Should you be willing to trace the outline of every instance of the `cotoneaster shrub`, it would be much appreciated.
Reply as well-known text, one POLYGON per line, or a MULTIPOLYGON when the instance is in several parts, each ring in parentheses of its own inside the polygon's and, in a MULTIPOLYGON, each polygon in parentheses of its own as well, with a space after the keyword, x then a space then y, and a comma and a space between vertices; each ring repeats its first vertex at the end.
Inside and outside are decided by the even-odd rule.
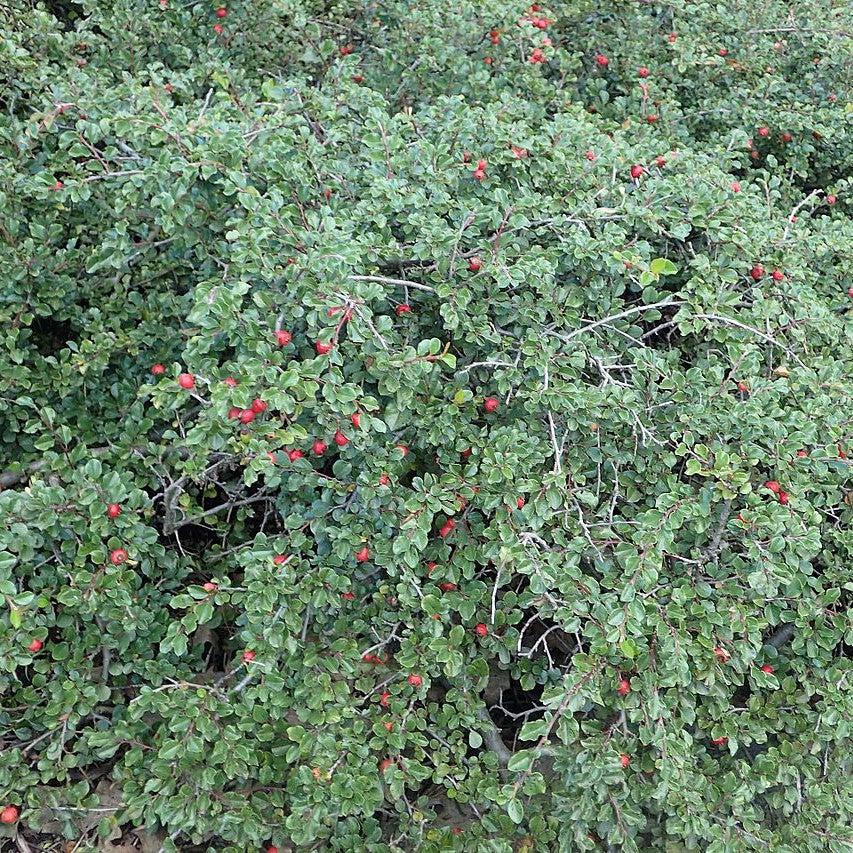
POLYGON ((199 2, 65 1, 4 12, 0 185, 0 279, 2 290, 0 613, 0 833, 33 849, 152 850, 846 851, 851 836, 850 568, 853 559, 851 206, 850 9, 840 2, 707 4, 513 4, 248 2, 224 7, 199 2))

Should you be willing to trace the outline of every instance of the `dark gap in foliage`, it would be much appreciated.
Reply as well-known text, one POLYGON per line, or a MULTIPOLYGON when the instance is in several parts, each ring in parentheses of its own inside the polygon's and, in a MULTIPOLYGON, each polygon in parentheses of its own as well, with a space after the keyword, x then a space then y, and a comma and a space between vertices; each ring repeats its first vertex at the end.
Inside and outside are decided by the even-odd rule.
POLYGON ((44 357, 52 356, 61 351, 74 336, 72 323, 68 320, 62 320, 51 317, 45 317, 35 316, 32 323, 32 340, 40 355, 44 357))

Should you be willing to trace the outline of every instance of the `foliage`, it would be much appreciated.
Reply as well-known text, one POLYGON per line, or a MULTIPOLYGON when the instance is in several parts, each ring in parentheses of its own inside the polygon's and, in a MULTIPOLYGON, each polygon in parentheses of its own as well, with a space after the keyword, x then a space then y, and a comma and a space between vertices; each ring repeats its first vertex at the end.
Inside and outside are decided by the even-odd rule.
POLYGON ((138 829, 167 850, 574 850, 851 850, 850 564, 853 559, 851 248, 851 7, 833 0, 787 3, 562 3, 536 11, 508 0, 471 4, 246 0, 218 19, 211 3, 66 0, 6 12, 0 129, 1 419, 0 642, 0 803, 20 807, 20 821, 0 828, 37 846, 65 836, 89 851, 138 829))

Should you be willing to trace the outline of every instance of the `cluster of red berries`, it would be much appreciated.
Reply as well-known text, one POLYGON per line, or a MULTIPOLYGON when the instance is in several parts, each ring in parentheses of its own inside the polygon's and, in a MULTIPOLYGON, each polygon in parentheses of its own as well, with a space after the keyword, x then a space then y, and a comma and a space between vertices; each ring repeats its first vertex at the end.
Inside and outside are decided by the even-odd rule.
POLYGON ((769 480, 764 483, 764 486, 776 495, 780 504, 787 505, 789 502, 789 494, 784 490, 783 490, 778 482, 774 480, 769 480))

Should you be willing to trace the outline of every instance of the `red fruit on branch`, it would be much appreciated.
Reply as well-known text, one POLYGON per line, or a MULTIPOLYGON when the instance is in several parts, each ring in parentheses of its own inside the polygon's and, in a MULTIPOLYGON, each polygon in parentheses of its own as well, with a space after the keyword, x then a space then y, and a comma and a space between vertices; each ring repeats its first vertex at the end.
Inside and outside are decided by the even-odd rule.
POLYGON ((276 341, 279 346, 286 346, 290 344, 292 340, 292 334, 288 331, 284 330, 280 330, 275 333, 275 337, 276 341))
POLYGON ((304 458, 304 454, 301 450, 297 449, 292 449, 287 452, 288 457, 290 462, 294 462, 299 459, 304 458))
POLYGON ((15 806, 7 805, 0 813, 0 821, 4 824, 12 824, 18 821, 19 815, 19 810, 15 806))
POLYGON ((495 397, 492 396, 485 398, 483 405, 484 410, 488 413, 494 413, 499 407, 499 400, 495 397))
POLYGON ((370 558, 370 552, 368 547, 364 546, 356 553, 355 558, 357 562, 362 563, 367 562, 370 558))
POLYGON ((107 505, 107 511, 106 513, 109 519, 114 519, 121 515, 122 509, 121 505, 117 503, 111 503, 107 505))
POLYGON ((422 677, 417 674, 410 674, 408 677, 408 682, 411 686, 416 688, 422 686, 422 677))
POLYGON ((323 355, 327 354, 331 351, 333 347, 333 343, 327 343, 320 341, 315 341, 315 349, 318 355, 323 355))
POLYGON ((334 441, 337 446, 342 447, 346 446, 349 442, 349 440, 339 429, 334 436, 334 441))
POLYGON ((34 654, 38 653, 43 647, 43 642, 38 639, 33 639, 28 646, 28 651, 34 654))
POLYGON ((312 445, 312 452, 318 456, 322 456, 326 452, 327 448, 327 444, 320 439, 316 439, 312 445))
POLYGON ((195 388, 195 379, 193 375, 189 373, 181 373, 178 378, 178 383, 180 387, 187 390, 195 388))
POLYGON ((260 414, 266 411, 268 407, 267 403, 262 400, 262 399, 254 399, 251 405, 251 410, 256 414, 260 414))
POLYGON ((155 376, 160 376, 164 374, 166 370, 165 366, 161 363, 156 363, 150 367, 150 372, 155 376))
POLYGON ((123 548, 119 548, 111 551, 109 556, 110 562, 114 565, 120 565, 127 561, 128 557, 128 552, 123 548))
POLYGON ((486 624, 482 623, 476 624, 475 631, 476 635, 481 638, 485 638, 489 634, 489 630, 486 624))

